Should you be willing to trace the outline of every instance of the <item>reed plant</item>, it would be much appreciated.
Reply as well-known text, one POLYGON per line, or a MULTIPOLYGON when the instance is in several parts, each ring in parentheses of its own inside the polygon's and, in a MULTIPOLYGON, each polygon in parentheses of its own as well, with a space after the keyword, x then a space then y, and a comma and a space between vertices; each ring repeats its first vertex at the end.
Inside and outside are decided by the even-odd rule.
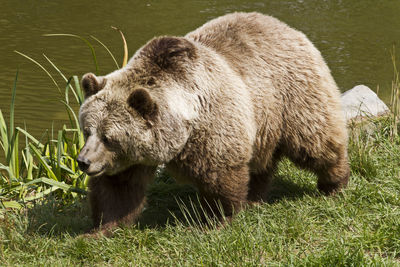
POLYGON ((396 61, 395 50, 393 47, 392 54, 392 61, 394 72, 394 76, 392 81, 391 94, 391 98, 390 107, 392 112, 391 115, 391 119, 392 123, 391 128, 391 134, 392 138, 398 135, 398 129, 400 117, 400 85, 399 72, 397 68, 396 61))
MULTIPOLYGON (((65 124, 58 130, 46 131, 44 141, 40 141, 33 136, 24 128, 16 127, 14 122, 15 102, 17 91, 18 72, 17 71, 12 91, 12 96, 8 123, 0 109, 0 144, 4 154, 5 162, 0 164, 0 212, 9 209, 19 209, 24 206, 51 194, 57 198, 67 201, 85 196, 88 179, 87 175, 80 171, 76 162, 76 158, 84 144, 83 134, 80 128, 78 117, 72 106, 82 104, 84 99, 79 80, 77 76, 67 78, 55 64, 43 53, 45 59, 60 76, 65 83, 65 89, 62 90, 55 78, 43 65, 31 57, 19 51, 14 51, 35 64, 44 71, 54 84, 60 95, 60 100, 64 105, 69 118, 69 125, 65 124)), ((91 51, 97 74, 99 70, 95 49, 91 42, 80 36, 72 34, 47 34, 48 37, 71 37, 81 39, 91 51)), ((126 41, 122 31, 117 28, 111 27, 121 33, 124 49, 123 67, 127 64, 128 52, 126 41)), ((114 56, 107 46, 94 36, 89 36, 107 50, 118 68, 120 68, 114 56)))
POLYGON ((46 142, 41 142, 31 135, 27 130, 20 127, 15 127, 14 122, 14 111, 17 85, 18 73, 17 73, 13 87, 9 121, 8 126, 0 110, 0 143, 5 155, 5 164, 0 163, 0 204, 2 208, 20 208, 23 203, 29 202, 43 197, 57 190, 61 190, 58 196, 65 199, 78 197, 77 196, 85 193, 85 189, 87 181, 87 177, 84 173, 80 172, 76 162, 76 158, 84 142, 82 133, 80 129, 77 117, 69 102, 68 90, 72 90, 77 97, 77 101, 81 103, 82 99, 82 93, 76 76, 69 80, 65 92, 65 99, 64 103, 70 118, 71 126, 64 125, 55 135, 53 130, 50 136, 48 133, 46 142), (71 80, 75 80, 75 88, 70 85, 71 80), (20 139, 24 140, 24 147, 20 147, 20 139))

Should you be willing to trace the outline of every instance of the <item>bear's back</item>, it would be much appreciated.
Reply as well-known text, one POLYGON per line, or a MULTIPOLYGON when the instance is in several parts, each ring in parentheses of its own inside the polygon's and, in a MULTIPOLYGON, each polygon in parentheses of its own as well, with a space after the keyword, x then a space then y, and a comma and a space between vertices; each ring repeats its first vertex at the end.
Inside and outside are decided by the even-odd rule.
POLYGON ((226 15, 213 20, 205 24, 196 30, 186 35, 186 37, 214 50, 225 58, 229 65, 246 81, 246 79, 253 79, 255 74, 265 80, 266 76, 274 80, 291 72, 303 69, 309 69, 310 67, 325 64, 319 52, 312 44, 303 33, 293 29, 284 23, 272 17, 253 12, 254 13, 235 13, 226 15), (265 65, 269 65, 267 71, 265 65))

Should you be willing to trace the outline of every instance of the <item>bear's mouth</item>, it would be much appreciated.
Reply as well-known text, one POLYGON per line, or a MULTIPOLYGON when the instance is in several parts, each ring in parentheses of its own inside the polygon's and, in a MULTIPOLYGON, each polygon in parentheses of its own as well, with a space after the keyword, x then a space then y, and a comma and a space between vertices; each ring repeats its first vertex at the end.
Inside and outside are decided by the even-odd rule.
POLYGON ((98 176, 104 173, 105 169, 105 167, 101 168, 100 170, 92 172, 86 172, 86 174, 92 177, 98 176))

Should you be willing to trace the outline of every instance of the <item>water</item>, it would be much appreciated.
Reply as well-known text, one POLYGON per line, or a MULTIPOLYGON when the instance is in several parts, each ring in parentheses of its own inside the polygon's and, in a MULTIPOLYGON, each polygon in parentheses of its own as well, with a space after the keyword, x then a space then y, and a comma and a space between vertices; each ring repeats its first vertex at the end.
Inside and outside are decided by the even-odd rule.
POLYGON ((54 124, 55 129, 66 122, 68 118, 63 105, 60 101, 60 94, 54 85, 44 72, 31 62, 12 51, 17 50, 30 56, 45 66, 57 79, 61 88, 66 85, 43 56, 43 52, 57 65, 67 77, 95 71, 90 51, 81 40, 65 37, 42 37, 45 33, 71 33, 83 36, 92 42, 96 49, 101 74, 105 74, 115 69, 115 65, 105 50, 89 36, 94 35, 106 44, 115 55, 118 60, 122 61, 123 50, 120 35, 109 26, 119 27, 124 33, 128 42, 130 56, 141 46, 152 37, 160 35, 183 35, 213 18, 234 11, 256 11, 275 16, 295 28, 304 32, 321 51, 332 71, 334 77, 342 91, 349 89, 358 84, 365 84, 375 90, 379 87, 379 94, 387 103, 390 98, 390 89, 393 72, 390 52, 394 44, 400 40, 400 1, 386 0, 324 0, 222 1, 121 1, 115 2, 102 0, 94 1, 48 1, 16 0, 12 1, 0 0, 1 12, 0 19, 0 110, 8 117, 12 86, 17 69, 19 69, 16 108, 16 120, 20 126, 26 123, 28 131, 39 137, 54 124))

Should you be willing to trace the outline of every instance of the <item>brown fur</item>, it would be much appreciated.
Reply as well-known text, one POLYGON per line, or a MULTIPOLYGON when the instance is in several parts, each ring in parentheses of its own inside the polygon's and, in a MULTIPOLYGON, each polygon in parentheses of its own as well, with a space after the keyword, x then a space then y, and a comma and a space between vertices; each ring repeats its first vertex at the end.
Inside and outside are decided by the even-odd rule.
POLYGON ((143 209, 145 202, 145 192, 146 186, 152 179, 155 168, 147 167, 138 165, 130 168, 118 174, 110 176, 102 176, 96 179, 91 179, 89 183, 90 193, 89 200, 92 211, 92 216, 93 222, 95 229, 100 227, 106 231, 120 224, 125 224, 130 223, 136 219, 143 209))
POLYGON ((112 226, 122 222, 128 223, 134 221, 142 208, 145 188, 153 175, 155 166, 163 163, 177 181, 193 183, 209 204, 219 200, 228 216, 248 202, 256 202, 264 199, 277 164, 282 157, 288 157, 299 166, 315 172, 318 176, 318 189, 329 195, 347 184, 349 176, 346 126, 340 103, 339 92, 327 66, 319 52, 304 35, 274 18, 256 13, 234 13, 215 19, 183 37, 162 37, 153 39, 136 53, 125 67, 106 76, 94 79, 92 73, 82 79, 87 97, 80 110, 80 121, 87 140, 79 158, 81 166, 90 161, 86 170, 92 177, 89 186, 93 217, 96 227, 101 223, 112 226), (91 86, 98 80, 105 81, 104 86, 91 86))

